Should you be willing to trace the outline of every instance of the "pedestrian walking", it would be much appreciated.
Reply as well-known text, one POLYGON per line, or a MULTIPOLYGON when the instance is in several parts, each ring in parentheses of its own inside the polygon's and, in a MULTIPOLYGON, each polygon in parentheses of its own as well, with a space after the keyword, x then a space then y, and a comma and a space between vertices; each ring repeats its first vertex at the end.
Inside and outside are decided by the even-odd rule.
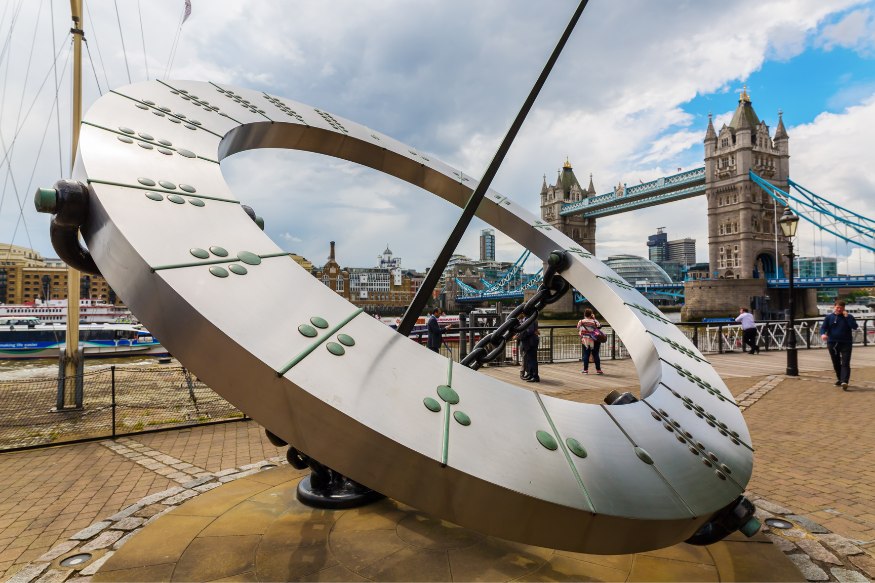
POLYGON ((604 338, 604 333, 600 331, 601 325, 594 315, 593 311, 587 307, 584 312, 584 317, 577 324, 577 329, 583 349, 583 374, 588 374, 590 356, 592 356, 596 369, 596 374, 603 374, 600 363, 599 348, 601 343, 597 338, 604 338))
POLYGON ((529 326, 520 332, 518 337, 520 341, 521 346, 524 346, 524 367, 526 375, 524 379, 528 382, 540 382, 537 357, 537 350, 539 343, 539 334, 537 320, 534 320, 529 326))
POLYGON ((440 347, 442 344, 442 335, 444 328, 439 323, 438 319, 442 314, 442 310, 439 308, 435 308, 427 321, 427 347, 434 352, 439 352, 440 347))
POLYGON ((850 365, 853 342, 853 333, 858 327, 854 317, 846 311, 844 300, 836 300, 832 313, 826 316, 821 327, 821 339, 826 342, 836 376, 835 386, 841 386, 846 392, 849 382, 851 369, 850 365))
POLYGON ((741 324, 743 336, 743 352, 746 352, 744 346, 749 346, 751 355, 759 353, 759 349, 756 340, 757 331, 755 321, 753 317, 749 312, 747 308, 741 307, 739 315, 734 320, 741 324))

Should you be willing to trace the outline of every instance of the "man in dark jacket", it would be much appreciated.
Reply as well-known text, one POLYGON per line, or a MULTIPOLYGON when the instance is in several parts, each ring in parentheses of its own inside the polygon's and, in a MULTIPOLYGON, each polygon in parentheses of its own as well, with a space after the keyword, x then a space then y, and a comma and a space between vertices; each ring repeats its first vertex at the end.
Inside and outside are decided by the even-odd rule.
POLYGON ((518 338, 523 352, 525 361, 524 368, 527 374, 526 382, 540 382, 538 370, 537 349, 539 342, 539 336, 537 320, 535 320, 525 329, 518 334, 518 338))
POLYGON ((835 386, 841 386, 843 390, 847 390, 850 376, 850 364, 853 342, 853 332, 858 326, 853 316, 845 311, 845 302, 841 300, 836 300, 833 312, 825 317, 820 330, 822 340, 827 342, 828 349, 837 378, 835 386))
POLYGON ((438 319, 442 315, 442 310, 439 308, 435 308, 427 321, 427 347, 434 352, 439 352, 440 347, 442 344, 442 335, 443 329, 440 325, 438 319))

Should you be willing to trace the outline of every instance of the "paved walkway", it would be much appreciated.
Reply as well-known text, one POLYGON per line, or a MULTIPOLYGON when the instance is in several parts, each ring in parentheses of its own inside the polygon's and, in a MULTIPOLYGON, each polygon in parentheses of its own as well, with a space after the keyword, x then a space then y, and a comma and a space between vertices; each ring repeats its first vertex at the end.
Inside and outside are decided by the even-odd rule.
MULTIPOLYGON (((800 377, 783 377, 787 353, 735 354, 713 355, 710 359, 744 409, 756 448, 755 467, 748 495, 760 499, 761 516, 785 516, 796 524, 796 529, 768 533, 772 540, 794 560, 809 580, 860 580, 864 573, 875 580, 875 430, 875 347, 855 348, 852 386, 846 393, 835 387, 824 350, 800 350, 800 377)), ((240 475, 247 471, 242 467, 284 454, 267 442, 260 427, 254 422, 237 422, 106 441, 0 455, 0 578, 26 579, 23 567, 45 556, 81 531, 141 502, 144 497, 167 491, 165 510, 221 483, 222 473, 240 475)), ((604 361, 605 376, 581 375, 579 364, 542 365, 540 391, 575 400, 598 403, 611 389, 638 391, 633 363, 626 361, 604 361)), ((142 523, 163 510, 161 503, 138 507, 130 516, 142 523)), ((532 384, 521 383, 514 368, 486 369, 489 374, 532 389, 532 384)))

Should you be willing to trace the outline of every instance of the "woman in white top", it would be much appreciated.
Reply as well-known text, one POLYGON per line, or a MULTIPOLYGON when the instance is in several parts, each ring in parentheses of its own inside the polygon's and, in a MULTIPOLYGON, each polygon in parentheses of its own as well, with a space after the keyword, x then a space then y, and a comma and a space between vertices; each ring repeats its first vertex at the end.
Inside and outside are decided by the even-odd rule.
POLYGON ((599 347, 600 343, 593 338, 593 332, 601 327, 601 324, 595 319, 593 311, 588 308, 584 311, 584 318, 577 323, 577 328, 583 348, 583 368, 582 373, 588 374, 590 355, 592 355, 596 368, 596 374, 603 374, 600 364, 599 347))

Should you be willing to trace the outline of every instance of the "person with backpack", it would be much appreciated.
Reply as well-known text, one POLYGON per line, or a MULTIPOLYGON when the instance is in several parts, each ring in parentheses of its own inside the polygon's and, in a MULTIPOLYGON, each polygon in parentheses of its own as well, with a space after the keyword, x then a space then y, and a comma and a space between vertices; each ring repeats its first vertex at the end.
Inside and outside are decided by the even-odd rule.
POLYGON ((590 356, 591 354, 595 364, 597 374, 603 374, 600 363, 599 349, 601 342, 605 335, 600 329, 601 325, 595 317, 593 311, 587 307, 584 312, 584 317, 577 324, 577 329, 583 349, 583 374, 588 374, 590 356))

